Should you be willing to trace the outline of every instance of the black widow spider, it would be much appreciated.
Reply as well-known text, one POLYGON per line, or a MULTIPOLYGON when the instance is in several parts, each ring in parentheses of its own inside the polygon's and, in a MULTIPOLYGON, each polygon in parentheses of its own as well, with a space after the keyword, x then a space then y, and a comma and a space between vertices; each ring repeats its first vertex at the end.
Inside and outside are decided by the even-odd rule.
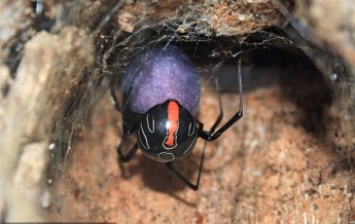
MULTIPOLYGON (((122 141, 117 150, 121 162, 128 162, 135 154, 139 147, 145 155, 156 161, 165 163, 167 168, 176 175, 188 186, 194 190, 198 190, 204 158, 205 146, 202 153, 196 185, 192 183, 188 180, 173 166, 173 162, 184 158, 189 155, 196 141, 199 137, 206 141, 213 141, 217 139, 229 128, 243 116, 241 59, 238 60, 239 105, 239 110, 223 126, 216 130, 223 117, 223 111, 220 96, 218 95, 220 112, 215 122, 209 131, 203 130, 204 125, 195 118, 197 114, 200 94, 200 84, 199 75, 192 64, 188 57, 175 46, 171 45, 159 46, 147 50, 139 54, 133 59, 122 77, 121 84, 121 88, 123 92, 123 107, 121 107, 115 94, 115 86, 111 84, 111 99, 116 110, 120 111, 123 115, 123 125, 124 137, 137 131, 137 141, 126 156, 122 154, 122 141)), ((216 91, 219 92, 218 80, 215 78, 216 91)))

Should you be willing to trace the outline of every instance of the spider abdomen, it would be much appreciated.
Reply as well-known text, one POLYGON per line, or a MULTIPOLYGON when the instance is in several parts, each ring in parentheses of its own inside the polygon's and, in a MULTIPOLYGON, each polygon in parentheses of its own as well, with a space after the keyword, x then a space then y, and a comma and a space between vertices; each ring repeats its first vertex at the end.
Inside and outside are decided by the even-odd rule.
POLYGON ((161 162, 169 162, 182 159, 189 155, 196 141, 198 134, 198 132, 195 120, 189 112, 175 100, 170 99, 153 107, 146 112, 138 126, 138 144, 140 149, 149 157, 154 160, 161 162))
POLYGON ((165 46, 161 45, 138 54, 131 62, 122 78, 122 87, 125 103, 130 111, 141 114, 145 114, 149 109, 156 105, 164 102, 168 99, 172 99, 176 100, 194 116, 197 116, 200 96, 200 84, 199 75, 191 62, 187 56, 175 46, 171 45, 165 46))

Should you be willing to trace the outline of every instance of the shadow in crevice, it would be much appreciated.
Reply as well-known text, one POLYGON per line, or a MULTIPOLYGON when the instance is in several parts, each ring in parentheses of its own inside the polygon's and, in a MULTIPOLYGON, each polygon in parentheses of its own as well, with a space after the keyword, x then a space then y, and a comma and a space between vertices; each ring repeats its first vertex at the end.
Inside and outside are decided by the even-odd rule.
POLYGON ((257 75, 262 78, 252 77, 258 74, 252 69, 250 70, 248 79, 253 80, 254 84, 248 85, 253 86, 259 81, 265 86, 273 82, 278 83, 281 89, 283 98, 288 101, 294 102, 301 112, 297 122, 309 133, 315 136, 320 140, 324 142, 325 138, 327 135, 327 123, 329 119, 328 110, 332 102, 332 96, 331 89, 328 85, 323 74, 319 72, 313 63, 304 53, 297 49, 293 49, 292 52, 279 49, 268 49, 254 52, 252 56, 253 66, 260 69, 260 68, 267 67, 279 72, 272 74, 266 73, 270 77, 265 77, 262 72, 257 75))
POLYGON ((331 90, 327 84, 323 75, 316 68, 312 69, 312 62, 307 58, 304 57, 300 58, 294 58, 295 66, 297 66, 292 73, 282 75, 279 79, 283 97, 289 101, 293 101, 302 112, 298 119, 303 128, 309 133, 315 136, 320 140, 324 142, 327 135, 327 123, 329 120, 328 110, 332 103, 332 99, 331 90))
MULTIPOLYGON (((254 50, 243 55, 243 87, 245 93, 262 88, 267 88, 275 86, 280 86, 282 97, 287 101, 293 102, 301 112, 297 122, 309 133, 324 141, 327 134, 327 123, 329 119, 328 110, 333 101, 332 96, 332 92, 323 74, 317 69, 312 61, 299 49, 293 47, 288 49, 271 48, 254 50)), ((231 58, 224 61, 224 64, 217 70, 221 92, 238 92, 237 83, 237 58, 231 58)))

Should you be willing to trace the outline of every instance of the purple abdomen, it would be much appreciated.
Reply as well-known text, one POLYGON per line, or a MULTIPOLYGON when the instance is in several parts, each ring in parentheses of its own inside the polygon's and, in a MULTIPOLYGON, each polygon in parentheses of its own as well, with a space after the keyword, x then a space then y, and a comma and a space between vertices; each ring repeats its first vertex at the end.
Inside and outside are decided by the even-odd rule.
POLYGON ((136 113, 145 114, 151 108, 156 105, 164 102, 168 99, 175 99, 190 112, 193 116, 197 116, 200 96, 200 84, 199 75, 191 62, 187 56, 175 46, 171 45, 167 46, 159 46, 140 53, 131 61, 122 78, 122 88, 124 95, 124 100, 127 105, 129 110, 136 113))

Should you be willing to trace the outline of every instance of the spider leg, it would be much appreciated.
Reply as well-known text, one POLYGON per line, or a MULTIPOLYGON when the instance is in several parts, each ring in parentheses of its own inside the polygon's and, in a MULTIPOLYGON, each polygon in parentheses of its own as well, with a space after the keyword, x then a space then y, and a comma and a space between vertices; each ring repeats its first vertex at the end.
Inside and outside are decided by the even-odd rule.
POLYGON ((118 152, 120 162, 129 162, 133 157, 137 151, 138 149, 138 145, 136 142, 134 145, 131 149, 127 155, 123 155, 122 149, 123 147, 123 140, 118 147, 117 150, 117 154, 118 152))
POLYGON ((131 149, 127 155, 123 155, 122 149, 125 141, 125 137, 127 136, 135 130, 136 126, 135 126, 137 122, 135 121, 140 120, 140 119, 142 115, 140 114, 133 113, 123 113, 123 111, 117 98, 115 92, 114 85, 111 85, 110 92, 111 96, 111 100, 116 110, 122 113, 125 118, 125 114, 128 116, 129 114, 129 118, 134 118, 134 125, 127 126, 129 127, 124 126, 124 133, 123 138, 117 149, 117 154, 118 152, 120 162, 127 162, 131 160, 131 159, 135 154, 138 148, 138 144, 136 142, 134 145, 131 149))
POLYGON ((129 176, 127 173, 126 169, 123 165, 123 163, 126 163, 130 161, 133 157, 137 151, 138 147, 138 145, 136 142, 130 150, 127 155, 124 155, 122 150, 124 145, 125 139, 123 139, 117 148, 117 153, 119 157, 119 159, 118 161, 121 172, 121 176, 124 178, 129 178, 129 176))
MULTIPOLYGON (((123 155, 122 148, 123 148, 124 140, 124 138, 119 145, 117 149, 117 152, 119 156, 120 161, 123 162, 128 162, 135 154, 138 148, 138 144, 136 143, 131 149, 127 155, 123 155)), ((117 111, 122 112, 120 105, 115 93, 114 85, 111 85, 110 92, 111 96, 111 100, 114 106, 117 111)))
POLYGON ((241 59, 239 59, 238 62, 238 74, 239 94, 239 110, 232 117, 232 118, 216 131, 214 131, 214 130, 219 123, 223 116, 223 113, 220 99, 219 97, 220 105, 220 109, 221 111, 215 123, 209 132, 203 130, 203 125, 204 124, 200 123, 199 132, 199 137, 200 137, 207 141, 213 141, 220 137, 222 133, 232 126, 235 123, 241 118, 243 117, 243 89, 242 80, 241 63, 241 59))
POLYGON ((221 99, 219 92, 219 84, 218 77, 215 77, 215 86, 218 97, 219 104, 219 108, 220 112, 215 122, 211 128, 209 132, 209 133, 213 133, 223 118, 223 111, 221 99))
POLYGON ((114 85, 111 85, 110 91, 111 97, 111 101, 114 106, 116 110, 122 113, 122 109, 118 100, 115 92, 114 85))
POLYGON ((189 187, 193 190, 196 191, 198 190, 199 186, 202 169, 204 160, 204 156, 206 145, 206 141, 205 143, 202 154, 201 155, 200 163, 197 180, 195 185, 188 180, 174 167, 172 162, 166 163, 166 167, 180 179, 189 187))

